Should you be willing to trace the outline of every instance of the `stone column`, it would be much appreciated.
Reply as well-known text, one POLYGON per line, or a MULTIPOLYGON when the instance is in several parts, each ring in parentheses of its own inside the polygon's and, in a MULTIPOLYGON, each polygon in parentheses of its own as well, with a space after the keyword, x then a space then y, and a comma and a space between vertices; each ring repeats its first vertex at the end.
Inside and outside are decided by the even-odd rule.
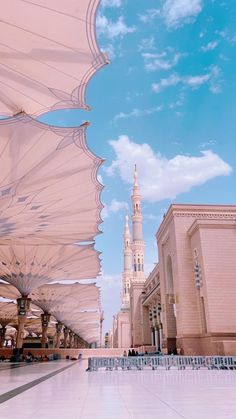
POLYGON ((63 325, 61 322, 57 322, 59 323, 56 323, 56 348, 60 348, 60 336, 62 331, 63 325))
POLYGON ((2 328, 0 330, 0 347, 2 348, 4 346, 5 338, 6 330, 6 326, 3 326, 2 324, 2 328))
POLYGON ((149 322, 149 307, 145 306, 142 306, 142 337, 143 345, 146 346, 151 345, 151 338, 149 322))
POLYGON ((72 348, 73 346, 73 341, 74 333, 71 331, 69 331, 69 348, 72 348))
POLYGON ((63 331, 64 333, 64 348, 67 348, 68 339, 69 335, 69 328, 66 327, 65 326, 63 331))
POLYGON ((27 297, 23 296, 17 299, 18 321, 18 326, 16 342, 16 348, 21 349, 23 345, 24 331, 24 326, 26 321, 27 315, 27 313, 30 307, 30 303, 31 299, 27 297))
POLYGON ((151 327, 151 343, 153 347, 155 344, 154 338, 153 327, 151 327))
POLYGON ((159 326, 159 345, 162 352, 163 333, 163 330, 162 323, 160 323, 159 326))
POLYGON ((47 339, 47 334, 48 326, 50 321, 50 317, 51 315, 47 313, 43 313, 42 315, 41 313, 41 320, 42 330, 41 347, 44 348, 46 347, 47 339))
POLYGON ((74 348, 76 348, 77 350, 78 346, 78 337, 76 334, 74 337, 74 348))
POLYGON ((159 331, 159 345, 162 352, 163 342, 163 314, 161 308, 161 303, 159 303, 158 306, 158 315, 159 331))
POLYGON ((155 343, 156 349, 158 349, 159 345, 159 341, 158 328, 156 325, 154 328, 155 343))

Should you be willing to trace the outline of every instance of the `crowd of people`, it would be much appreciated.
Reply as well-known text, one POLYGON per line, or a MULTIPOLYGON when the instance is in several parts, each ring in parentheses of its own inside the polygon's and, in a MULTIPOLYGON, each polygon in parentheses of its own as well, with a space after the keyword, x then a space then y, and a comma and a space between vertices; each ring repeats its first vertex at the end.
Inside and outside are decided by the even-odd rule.
MULTIPOLYGON (((139 353, 136 349, 136 352, 133 348, 128 350, 128 354, 126 350, 125 349, 123 355, 124 357, 129 356, 127 357, 139 356, 148 355, 148 353, 146 350, 145 353, 139 353)), ((162 355, 160 348, 159 348, 157 352, 155 353, 158 355, 162 355)))
MULTIPOLYGON (((137 353, 139 352, 134 350, 136 349, 131 348, 133 349, 129 349, 128 352, 128 354, 126 350, 125 349, 123 355, 124 357, 129 356, 143 356, 148 355, 148 352, 146 350, 145 353, 137 353)), ((183 356, 184 354, 184 352, 182 348, 178 351, 176 348, 174 348, 168 351, 168 355, 179 355, 183 356)), ((159 347, 158 350, 154 353, 157 355, 164 355, 159 347)))

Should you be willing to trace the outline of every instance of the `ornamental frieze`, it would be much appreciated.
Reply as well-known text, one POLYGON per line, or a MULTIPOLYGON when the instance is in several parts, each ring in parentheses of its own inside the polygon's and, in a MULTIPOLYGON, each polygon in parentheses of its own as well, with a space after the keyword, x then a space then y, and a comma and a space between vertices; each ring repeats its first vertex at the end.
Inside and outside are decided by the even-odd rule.
POLYGON ((236 213, 211 213, 187 212, 174 212, 173 215, 175 217, 188 217, 200 219, 211 219, 230 220, 236 220, 236 213))

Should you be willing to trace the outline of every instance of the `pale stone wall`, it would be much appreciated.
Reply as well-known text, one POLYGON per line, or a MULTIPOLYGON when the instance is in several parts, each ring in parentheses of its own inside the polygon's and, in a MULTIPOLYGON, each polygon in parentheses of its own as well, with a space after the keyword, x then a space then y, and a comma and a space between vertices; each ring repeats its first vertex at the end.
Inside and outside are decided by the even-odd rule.
POLYGON ((230 339, 236 339, 236 250, 236 206, 210 206, 188 205, 174 205, 170 208, 157 233, 159 256, 162 309, 163 313, 164 345, 167 349, 174 343, 170 340, 175 333, 175 320, 170 306, 174 303, 177 327, 177 346, 183 348, 185 354, 213 354, 219 352, 223 355, 227 348, 229 354, 229 346, 233 351, 234 345, 226 342, 230 339), (194 268, 196 260, 200 263, 202 276, 202 285, 199 290, 196 286, 194 268), (173 290, 170 289, 168 277, 168 258, 171 258, 173 275, 173 290))
POLYGON ((151 345, 152 341, 151 340, 151 332, 149 322, 149 308, 141 304, 141 308, 142 326, 142 339, 143 345, 151 345))
MULTIPOLYGON (((158 241, 159 266, 160 272, 160 280, 161 296, 162 312, 163 334, 163 345, 166 352, 176 346, 175 340, 177 332, 176 330, 177 324, 175 316, 174 309, 175 297, 178 292, 178 281, 177 277, 178 273, 176 257, 175 231, 174 226, 174 221, 170 220, 166 229, 162 233, 158 241), (173 287, 170 287, 168 278, 167 265, 168 257, 172 264, 173 283, 173 287)), ((178 310, 176 310, 176 316, 179 316, 180 314, 178 310)))
POLYGON ((236 225, 230 228, 224 225, 211 225, 211 228, 204 228, 200 227, 201 242, 203 257, 203 267, 204 271, 203 280, 205 287, 205 298, 207 302, 209 323, 209 328, 211 333, 233 333, 236 337, 236 249, 236 225))
POLYGON ((117 317, 118 337, 118 348, 126 348, 131 346, 130 326, 130 311, 128 310, 122 310, 118 313, 117 317))
POLYGON ((235 310, 236 302, 236 260, 235 256, 236 236, 236 227, 234 222, 225 220, 197 220, 190 231, 192 248, 198 255, 202 269, 202 286, 199 292, 200 298, 204 298, 205 313, 206 321, 206 331, 202 330, 202 348, 204 353, 231 354, 236 352, 236 314, 235 310), (234 339, 235 343, 231 340, 234 339))
POLYGON ((178 337, 189 335, 199 336, 200 330, 200 326, 196 291, 194 279, 194 266, 192 252, 189 238, 187 232, 189 228, 195 220, 194 217, 187 217, 181 216, 174 218, 175 232, 176 239, 175 244, 176 262, 175 266, 177 270, 175 277, 177 283, 176 290, 178 297, 177 311, 178 337))
POLYGON ((118 328, 117 315, 115 316, 113 316, 112 334, 112 348, 118 348, 118 328))
MULTIPOLYGON (((164 354, 176 347, 184 349, 184 355, 213 355, 236 354, 236 309, 236 206, 172 205, 168 211, 159 228, 156 236, 158 245, 159 265, 155 267, 144 284, 141 272, 136 273, 131 281, 130 295, 131 299, 130 307, 131 345, 137 347, 152 343, 151 338, 150 327, 160 331, 159 336, 164 354), (153 309, 160 300, 161 293, 161 316, 156 319, 156 324, 151 324, 148 311, 153 309), (160 287, 152 292, 153 283, 158 272, 160 280, 160 287), (199 287, 196 275, 196 263, 201 269, 201 283, 199 287), (160 317, 164 330, 160 330, 160 317)), ((123 334, 127 335, 126 328, 123 334)))
POLYGON ((130 294, 130 310, 131 332, 131 345, 135 347, 140 346, 143 344, 142 320, 141 307, 142 302, 141 297, 141 296, 143 289, 143 284, 136 283, 132 283, 131 285, 130 294))

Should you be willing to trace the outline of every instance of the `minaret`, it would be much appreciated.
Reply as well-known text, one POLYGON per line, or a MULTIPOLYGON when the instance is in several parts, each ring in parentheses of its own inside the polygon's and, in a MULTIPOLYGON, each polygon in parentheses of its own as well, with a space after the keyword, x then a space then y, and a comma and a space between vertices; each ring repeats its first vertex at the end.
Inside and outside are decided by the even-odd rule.
POLYGON ((133 275, 132 282, 138 283, 142 283, 145 281, 144 270, 144 243, 142 233, 142 222, 141 199, 140 191, 138 181, 138 175, 136 166, 135 164, 134 178, 134 182, 132 200, 133 213, 132 218, 132 231, 133 235, 132 242, 133 264, 133 275))
POLYGON ((128 215, 126 215, 125 219, 124 240, 124 262, 123 281, 122 302, 122 309, 129 309, 130 305, 130 296, 129 291, 130 287, 130 283, 132 275, 132 257, 131 240, 129 228, 128 215))

